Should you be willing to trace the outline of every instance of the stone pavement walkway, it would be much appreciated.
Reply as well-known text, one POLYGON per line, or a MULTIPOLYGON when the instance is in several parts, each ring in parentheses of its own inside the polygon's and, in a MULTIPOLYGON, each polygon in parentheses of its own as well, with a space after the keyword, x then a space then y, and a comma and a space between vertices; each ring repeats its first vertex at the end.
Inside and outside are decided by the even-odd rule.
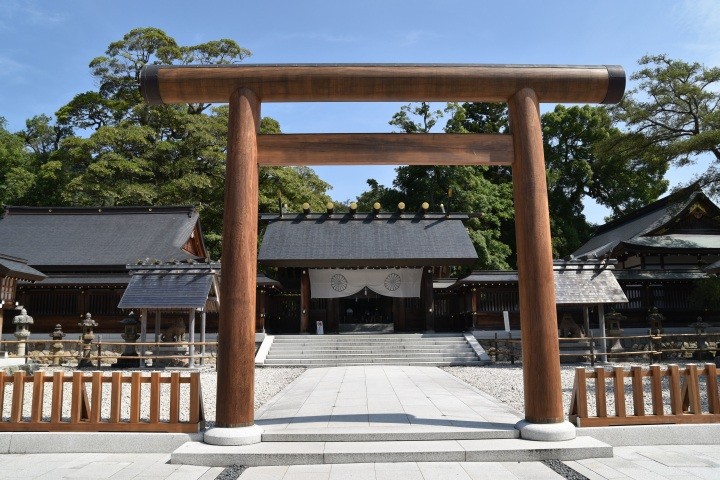
POLYGON ((101 479, 124 480, 134 479, 193 480, 213 480, 225 469, 218 467, 205 467, 169 464, 170 454, 90 453, 56 453, 52 454, 0 454, 0 480, 19 479, 46 479, 50 480, 65 479, 101 479))
MULTIPOLYGON (((317 465, 305 465, 249 468, 240 476, 240 480, 474 480, 560 479, 565 478, 539 462, 481 462, 414 463, 317 465)), ((168 464, 169 454, 115 454, 84 453, 80 454, 0 454, 0 479, 120 479, 208 480, 215 479, 224 469, 219 467, 215 468, 168 464)), ((564 463, 590 480, 621 479, 686 480, 695 479, 720 480, 720 445, 669 445, 665 446, 647 446, 615 447, 615 458, 591 459, 564 463)))
MULTIPOLYGON (((246 470, 239 480, 451 480, 490 480, 561 479, 566 478, 540 462, 467 462, 429 463, 310 465, 268 467, 253 467, 246 470)), ((590 480, 630 479, 635 480, 693 480, 699 479, 720 480, 720 445, 670 445, 666 446, 644 446, 614 447, 615 457, 562 462, 590 480)))
POLYGON ((330 441, 335 436, 343 436, 346 441, 351 434, 355 440, 423 440, 447 438, 514 438, 517 434, 513 426, 522 418, 496 399, 467 385, 451 375, 435 367, 367 365, 358 366, 308 369, 290 385, 262 407, 256 415, 256 423, 264 429, 263 441, 281 441, 291 436, 306 435, 309 439, 330 441))

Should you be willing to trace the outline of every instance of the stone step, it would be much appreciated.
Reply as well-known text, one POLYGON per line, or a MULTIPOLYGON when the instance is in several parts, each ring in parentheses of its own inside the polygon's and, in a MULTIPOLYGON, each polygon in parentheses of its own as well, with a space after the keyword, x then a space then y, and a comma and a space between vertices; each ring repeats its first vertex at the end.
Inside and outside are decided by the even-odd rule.
POLYGON ((444 334, 355 335, 351 336, 327 335, 289 335, 275 336, 263 362, 264 366, 306 366, 311 367, 372 364, 441 366, 452 365, 478 365, 482 364, 464 336, 455 334, 444 334))
POLYGON ((415 353, 399 352, 385 352, 381 355, 377 352, 362 353, 340 352, 328 352, 317 351, 313 352, 297 352, 281 353, 275 352, 267 356, 266 359, 299 358, 339 359, 338 358, 363 360, 369 358, 426 358, 431 359, 477 358, 474 352, 470 351, 464 352, 419 352, 415 353))
POLYGON ((583 436, 569 441, 557 442, 543 442, 518 439, 465 440, 385 441, 363 442, 265 442, 244 446, 218 446, 197 442, 188 442, 171 453, 171 464, 199 465, 214 467, 226 467, 232 465, 257 466, 368 463, 425 462, 517 462, 549 460, 553 459, 567 461, 594 458, 608 458, 613 456, 612 447, 591 437, 583 436))
POLYGON ((448 353, 473 351, 468 344, 463 346, 436 348, 406 348, 366 347, 349 347, 345 348, 341 347, 337 348, 316 346, 310 346, 295 348, 271 348, 270 353, 278 352, 279 353, 290 353, 294 352, 301 353, 311 353, 315 352, 322 353, 357 353, 361 354, 376 353, 380 354, 389 353, 415 353, 419 354, 430 353, 448 353))
POLYGON ((450 332, 448 333, 396 333, 382 334, 372 333, 352 335, 348 336, 331 333, 325 335, 303 334, 295 335, 291 334, 285 335, 275 335, 275 338, 338 338, 342 339, 347 338, 375 338, 379 339, 386 338, 443 338, 462 337, 462 334, 450 332))
POLYGON ((285 345, 307 344, 314 345, 351 345, 356 344, 363 345, 367 344, 384 345, 394 344, 403 345, 449 345, 461 343, 467 340, 463 338, 456 339, 434 340, 416 340, 412 339, 406 340, 387 340, 383 341, 367 340, 351 340, 347 341, 327 340, 296 340, 292 341, 284 340, 274 340, 274 343, 285 345))
POLYGON ((422 361, 409 359, 397 360, 373 359, 373 361, 363 361, 361 362, 336 360, 338 361, 327 361, 323 363, 307 363, 304 359, 292 360, 284 359, 284 361, 278 363, 274 362, 267 362, 264 364, 259 364, 256 366, 277 367, 310 367, 308 368, 321 367, 352 366, 375 365, 391 365, 414 366, 432 366, 436 367, 449 366, 478 366, 487 365, 487 362, 478 360, 452 361, 422 361))
POLYGON ((407 365, 411 364, 415 365, 419 363, 428 364, 460 364, 458 363, 466 364, 480 361, 475 358, 424 358, 420 357, 414 358, 387 358, 381 357, 359 358, 344 358, 271 358, 265 360, 265 365, 276 365, 279 363, 293 363, 299 365, 346 365, 350 363, 355 364, 376 364, 391 365, 398 364, 407 365))
POLYGON ((273 344, 284 345, 453 345, 466 343, 466 339, 441 340, 432 340, 384 341, 361 340, 353 341, 329 341, 321 340, 313 341, 309 340, 287 341, 274 339, 273 344))
POLYGON ((262 435, 262 442, 356 442, 389 441, 451 440, 508 439, 519 438, 519 431, 511 424, 498 424, 494 427, 487 428, 487 422, 481 427, 476 428, 444 426, 429 426, 421 427, 417 425, 405 426, 401 424, 384 427, 377 426, 367 427, 356 426, 351 428, 340 427, 306 428, 297 428, 278 430, 271 430, 272 426, 263 427, 263 421, 259 420, 255 422, 261 427, 266 429, 262 435))

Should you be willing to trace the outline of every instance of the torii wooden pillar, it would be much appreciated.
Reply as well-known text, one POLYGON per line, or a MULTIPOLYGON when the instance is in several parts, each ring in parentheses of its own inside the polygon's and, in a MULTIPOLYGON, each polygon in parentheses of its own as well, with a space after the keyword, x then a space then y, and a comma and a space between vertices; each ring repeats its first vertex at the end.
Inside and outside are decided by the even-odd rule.
POLYGON ((225 197, 218 366, 217 423, 219 427, 253 426, 256 250, 258 195, 258 165, 386 164, 443 165, 512 165, 516 219, 526 421, 532 424, 554 424, 563 422, 558 339, 546 179, 538 103, 617 103, 625 89, 625 72, 618 66, 425 65, 292 65, 180 66, 146 66, 140 77, 141 90, 147 103, 230 103, 230 110, 225 197), (260 102, 304 102, 309 101, 403 101, 442 101, 509 102, 512 135, 434 135, 368 134, 258 135, 260 102))

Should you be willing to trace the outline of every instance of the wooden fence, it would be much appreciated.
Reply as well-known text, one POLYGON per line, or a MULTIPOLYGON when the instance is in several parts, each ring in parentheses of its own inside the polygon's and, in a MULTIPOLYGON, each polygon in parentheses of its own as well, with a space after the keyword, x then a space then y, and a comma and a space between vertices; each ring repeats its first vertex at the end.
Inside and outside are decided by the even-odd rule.
MULTIPOLYGON (((653 334, 649 333, 644 335, 613 336, 599 337, 593 336, 578 338, 559 338, 560 355, 561 361, 570 363, 589 362, 593 367, 596 361, 646 361, 650 365, 660 360, 684 362, 689 359, 699 361, 712 359, 716 355, 720 356, 720 333, 673 333, 653 334), (603 341, 607 347, 607 352, 602 350, 603 341)), ((494 339, 477 339, 494 361, 507 361, 514 362, 522 359, 522 344, 520 338, 514 338, 510 335, 500 339, 496 333, 494 339)))
POLYGON ((633 366, 629 371, 620 366, 615 367, 609 372, 604 368, 598 367, 593 370, 587 370, 583 367, 576 368, 574 384, 569 412, 570 421, 579 427, 626 425, 673 424, 688 423, 720 423, 720 403, 718 395, 718 371, 715 364, 707 364, 699 368, 694 364, 689 364, 684 367, 669 365, 663 370, 660 365, 652 365, 647 368, 633 366), (596 408, 595 415, 591 416, 588 410, 588 380, 595 381, 590 391, 594 391, 596 408), (610 382, 614 403, 614 415, 609 415, 607 406, 608 384, 610 382), (632 414, 627 414, 626 395, 629 392, 632 396, 632 414), (650 401, 646 406, 646 386, 648 386, 650 401), (630 385, 625 383, 629 377, 630 385))
POLYGON ((146 363, 156 365, 169 364, 187 366, 205 365, 207 362, 214 363, 216 359, 217 341, 195 342, 135 342, 131 344, 135 351, 134 356, 126 357, 121 355, 129 344, 121 341, 94 341, 89 344, 85 344, 80 340, 53 340, 33 338, 29 340, 0 340, 0 351, 5 350, 13 353, 18 350, 18 345, 22 343, 26 345, 26 352, 24 358, 43 365, 51 365, 56 359, 61 364, 72 364, 84 359, 100 367, 104 365, 111 365, 119 361, 128 362, 135 362, 135 367, 144 367, 146 363), (53 351, 54 344, 62 347, 60 351, 53 351))
POLYGON ((89 376, 82 372, 74 372, 70 375, 57 371, 50 375, 40 371, 31 376, 19 371, 10 376, 0 373, 0 431, 26 432, 31 431, 94 432, 102 431, 195 433, 204 427, 204 414, 199 373, 193 372, 184 377, 177 371, 165 377, 158 371, 145 376, 140 372, 133 372, 128 375, 118 371, 109 376, 93 371, 89 376), (46 392, 46 384, 50 384, 50 390, 46 392), (11 399, 10 405, 6 405, 7 398, 11 399), (164 394, 166 402, 160 402, 164 394), (32 403, 25 403, 29 397, 32 403), (103 402, 104 397, 110 401, 103 402))

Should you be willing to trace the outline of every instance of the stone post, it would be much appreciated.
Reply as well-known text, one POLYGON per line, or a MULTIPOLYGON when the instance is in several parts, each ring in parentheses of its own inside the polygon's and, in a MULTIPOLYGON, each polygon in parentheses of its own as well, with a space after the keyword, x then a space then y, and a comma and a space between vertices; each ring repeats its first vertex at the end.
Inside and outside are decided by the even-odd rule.
POLYGON ((27 353, 27 340, 30 335, 29 325, 34 323, 33 317, 27 315, 27 311, 23 308, 21 311, 20 315, 14 317, 13 322, 16 329, 14 335, 19 342, 17 345, 17 356, 24 358, 27 353))
POLYGON ((54 331, 48 335, 52 338, 54 342, 51 347, 52 353, 52 365, 59 366, 62 362, 62 358, 64 353, 62 340, 66 335, 62 330, 61 324, 56 324, 54 331))
POLYGON ((82 342, 82 351, 78 363, 78 368, 82 368, 93 367, 92 363, 90 359, 91 353, 91 343, 94 338, 94 328, 99 325, 91 318, 91 313, 86 313, 82 321, 78 324, 82 329, 82 333, 80 338, 82 342))
POLYGON ((127 317, 119 322, 124 325, 124 332, 121 336, 126 343, 124 351, 114 366, 117 368, 135 368, 139 367, 138 354, 135 348, 135 343, 141 335, 138 331, 139 320, 135 318, 134 312, 130 312, 127 317))

